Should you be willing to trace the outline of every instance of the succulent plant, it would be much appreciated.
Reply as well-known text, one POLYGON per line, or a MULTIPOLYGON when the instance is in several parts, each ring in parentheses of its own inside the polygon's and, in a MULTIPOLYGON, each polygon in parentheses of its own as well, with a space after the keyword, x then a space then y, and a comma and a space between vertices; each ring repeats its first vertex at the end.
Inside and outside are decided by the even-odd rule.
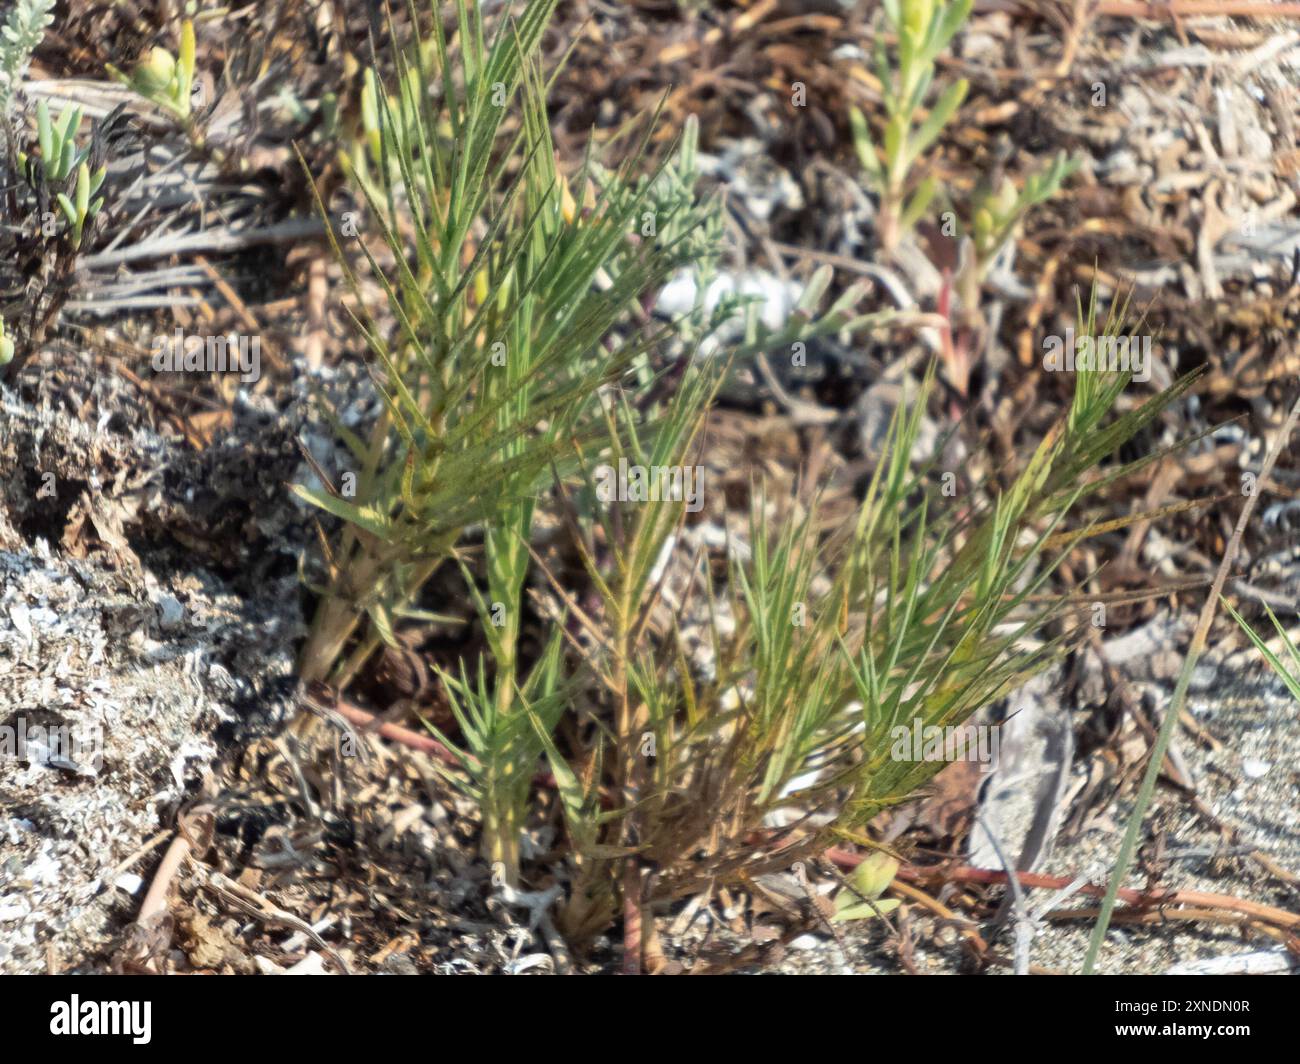
POLYGON ((142 96, 173 114, 183 123, 188 123, 191 116, 192 89, 194 80, 196 44, 192 20, 187 20, 182 24, 179 55, 175 57, 164 47, 155 47, 135 67, 128 76, 110 64, 109 71, 116 79, 132 88, 142 96))
POLYGON ((57 193, 57 201, 70 227, 72 244, 79 248, 86 221, 97 213, 103 203, 102 197, 91 199, 102 183, 106 171, 101 167, 92 177, 87 163, 83 162, 78 167, 73 199, 62 193, 57 193))
POLYGON ((897 899, 886 899, 881 897, 893 880, 900 863, 887 853, 877 851, 864 858, 849 878, 845 887, 838 892, 834 900, 833 922, 844 922, 881 916, 898 907, 900 903, 897 899))
POLYGON ((33 188, 43 183, 55 199, 68 224, 73 246, 79 247, 86 221, 97 213, 103 204, 103 197, 95 197, 106 176, 106 167, 102 166, 91 172, 88 160, 90 149, 77 146, 76 135, 81 119, 81 109, 77 107, 65 109, 57 120, 51 119, 48 104, 42 99, 37 106, 37 134, 39 158, 34 160, 23 153, 19 153, 19 162, 33 188), (66 193, 66 183, 75 174, 71 197, 66 193))

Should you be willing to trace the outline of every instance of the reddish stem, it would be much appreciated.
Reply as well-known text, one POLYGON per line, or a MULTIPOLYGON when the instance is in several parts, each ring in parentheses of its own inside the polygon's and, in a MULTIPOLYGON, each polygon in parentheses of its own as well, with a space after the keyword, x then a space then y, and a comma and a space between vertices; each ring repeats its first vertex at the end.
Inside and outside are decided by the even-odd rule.
MULTIPOLYGON (((408 747, 428 754, 453 767, 462 767, 461 761, 443 744, 429 736, 421 734, 403 726, 391 723, 380 723, 375 730, 382 736, 408 747)), ((376 717, 369 712, 340 699, 333 703, 332 708, 350 722, 364 729, 369 729, 374 726, 376 717)))
MULTIPOLYGON (((1135 907, 1190 906, 1235 912, 1278 926, 1288 928, 1300 926, 1300 916, 1277 908, 1226 895, 1187 890, 1161 890, 1146 892, 1122 888, 1118 893, 1118 898, 1135 907)), ((913 882, 924 882, 937 879, 947 882, 964 882, 990 884, 1005 884, 1008 879, 1007 872, 966 866, 923 868, 904 866, 897 872, 900 878, 913 882)), ((1034 888, 1062 889, 1074 882, 1070 876, 1054 876, 1029 872, 1017 872, 1017 878, 1022 886, 1034 888)), ((866 855, 831 848, 825 855, 840 868, 853 869, 864 860, 866 855)), ((1094 897, 1104 897, 1106 890, 1104 885, 1085 884, 1078 889, 1080 893, 1094 897)))

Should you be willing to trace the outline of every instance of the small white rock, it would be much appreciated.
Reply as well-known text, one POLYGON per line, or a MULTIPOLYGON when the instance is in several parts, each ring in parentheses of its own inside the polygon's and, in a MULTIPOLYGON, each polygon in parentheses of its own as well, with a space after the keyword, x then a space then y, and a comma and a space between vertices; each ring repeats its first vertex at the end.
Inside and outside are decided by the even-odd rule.
POLYGON ((28 916, 30 912, 30 907, 26 901, 20 897, 9 896, 0 899, 0 922, 19 920, 28 916))
POLYGON ((131 873, 123 873, 116 878, 114 882, 116 887, 124 891, 130 895, 134 895, 140 890, 143 885, 143 879, 138 875, 131 873))
POLYGON ((329 973, 320 954, 312 952, 283 973, 287 975, 325 975, 329 973))
POLYGON ((1260 760, 1252 758, 1244 758, 1242 762, 1242 768, 1245 775, 1251 779, 1259 779, 1265 776, 1272 767, 1270 763, 1260 760))
POLYGON ((183 625, 185 614, 184 607, 177 598, 169 593, 163 593, 155 600, 154 604, 158 611, 160 627, 165 631, 176 630, 183 625))

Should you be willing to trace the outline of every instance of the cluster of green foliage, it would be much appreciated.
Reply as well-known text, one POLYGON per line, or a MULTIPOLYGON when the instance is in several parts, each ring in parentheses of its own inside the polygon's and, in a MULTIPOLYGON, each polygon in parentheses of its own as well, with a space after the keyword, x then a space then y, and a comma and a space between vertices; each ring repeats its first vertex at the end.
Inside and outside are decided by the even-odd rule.
POLYGON ((902 234, 910 229, 926 210, 938 189, 937 182, 927 175, 909 196, 913 167, 950 121, 969 89, 965 78, 952 82, 940 95, 923 120, 919 118, 934 77, 935 62, 970 14, 973 0, 886 0, 884 7, 888 27, 897 35, 898 44, 892 58, 882 35, 875 39, 875 63, 883 94, 886 123, 883 139, 879 147, 872 139, 866 117, 856 107, 849 110, 857 153, 868 179, 880 198, 877 226, 883 252, 891 254, 902 234))
MULTIPOLYGON (((849 109, 855 149, 869 186, 879 199, 876 227, 882 253, 890 256, 942 190, 936 178, 924 173, 923 156, 954 118, 969 89, 965 78, 952 81, 925 111, 927 97, 933 84, 937 60, 970 15, 973 0, 884 0, 885 23, 897 39, 891 50, 883 34, 875 40, 875 67, 882 89, 885 128, 879 143, 873 138, 867 117, 856 106, 849 109)), ((970 204, 966 235, 971 249, 956 284, 970 306, 976 303, 980 283, 1024 216, 1034 207, 1051 198, 1079 165, 1061 153, 1040 171, 1030 176, 1019 192, 1009 177, 980 182, 970 204)))
POLYGON ((101 165, 92 173, 89 162, 90 148, 78 146, 76 139, 82 116, 80 107, 66 108, 57 120, 52 120, 46 101, 40 100, 37 106, 37 125, 39 157, 31 158, 20 152, 19 160, 34 190, 42 185, 53 190, 58 205, 67 223, 72 247, 79 247, 86 222, 98 213, 103 204, 103 198, 96 196, 106 177, 107 169, 101 165), (69 187, 71 195, 61 189, 69 187))
POLYGON ((13 103, 33 53, 43 40, 45 31, 54 21, 55 0, 17 0, 10 9, 5 23, 0 29, 0 119, 6 122, 10 120, 13 103))
POLYGON ((196 65, 196 39, 193 22, 186 18, 181 27, 179 54, 174 56, 170 51, 160 46, 152 48, 148 55, 140 61, 129 76, 111 65, 107 68, 112 76, 148 100, 167 111, 183 124, 188 124, 191 118, 193 90, 196 65))
MULTIPOLYGON (((1090 529, 1064 531, 1094 493, 1142 463, 1095 471, 1185 390, 1187 381, 1118 419, 1110 412, 1129 375, 1081 370, 1072 408, 994 497, 974 489, 960 507, 941 497, 935 460, 916 460, 931 378, 902 405, 855 519, 827 533, 815 505, 757 495, 745 551, 731 551, 725 590, 697 559, 711 618, 708 676, 692 666, 685 634, 651 624, 687 517, 684 497, 649 505, 603 499, 595 484, 598 465, 685 468, 698 462, 705 420, 726 361, 827 332, 873 328, 883 319, 854 316, 855 290, 819 314, 831 275, 818 274, 787 329, 765 334, 752 305, 736 300, 707 311, 703 303, 723 235, 717 205, 696 196, 694 125, 667 159, 650 166, 642 142, 615 171, 588 157, 571 184, 557 171, 536 52, 555 0, 533 0, 489 42, 477 4, 457 0, 454 43, 434 16, 431 39, 391 50, 394 91, 377 67, 366 84, 364 142, 341 153, 393 265, 384 265, 363 239, 359 274, 339 244, 385 412, 364 438, 336 422, 355 463, 357 491, 347 496, 327 482, 297 493, 345 524, 328 552, 318 611, 300 663, 303 676, 345 686, 405 617, 421 617, 419 594, 440 564, 459 566, 487 643, 484 654, 440 674, 461 736, 440 735, 460 762, 449 774, 482 808, 484 857, 516 882, 540 762, 547 763, 567 830, 570 887, 562 926, 577 941, 602 931, 619 915, 783 866, 858 831, 882 810, 911 798, 940 766, 891 760, 889 733, 899 722, 956 725, 1063 652, 1074 637, 1065 602, 1041 594, 1060 560, 1090 529), (544 500, 561 514, 592 594, 580 602, 532 551, 534 517, 544 500), (700 302, 683 320, 656 326, 641 306, 680 269, 693 271, 700 302), (555 625, 540 651, 522 652, 525 581, 538 570, 549 582, 555 625), (746 324, 744 341, 715 359, 693 357, 701 342, 733 315, 746 324), (655 359, 670 339, 687 350, 666 372, 655 359), (799 826, 770 832, 773 815, 792 808, 799 826), (385 294, 381 309, 367 308, 363 277, 385 294), (641 867, 655 866, 654 887, 642 893, 641 867)), ((917 132, 908 133, 934 59, 970 9, 964 1, 889 9, 913 46, 889 104, 891 128, 876 175, 891 196, 965 92, 951 89, 917 132)), ((1006 238, 1013 214, 1042 197, 1029 191, 985 205, 984 246, 1006 238)), ((871 865, 854 888, 875 899, 893 871, 871 865)), ((1080 331, 1096 331, 1095 303, 1080 313, 1080 331)), ((841 919, 864 915, 846 900, 841 919)))

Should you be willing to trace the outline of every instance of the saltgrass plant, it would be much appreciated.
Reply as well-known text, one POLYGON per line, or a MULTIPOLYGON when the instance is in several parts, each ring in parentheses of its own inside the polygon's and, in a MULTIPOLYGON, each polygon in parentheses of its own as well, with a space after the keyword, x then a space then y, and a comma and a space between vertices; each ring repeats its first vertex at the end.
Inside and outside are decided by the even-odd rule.
MULTIPOLYGON (((465 673, 441 675, 464 740, 464 752, 443 735, 443 741, 461 757, 470 793, 478 800, 483 816, 482 853, 510 883, 517 878, 519 842, 529 808, 529 787, 545 742, 566 705, 557 687, 559 655, 563 648, 557 629, 550 646, 525 679, 518 680, 523 586, 529 567, 535 498, 523 490, 503 502, 485 528, 483 548, 486 594, 482 593, 463 561, 461 565, 487 641, 493 679, 489 685, 485 660, 479 660, 474 684, 465 673)), ((600 188, 600 195, 617 217, 635 217, 642 228, 623 250, 616 247, 597 274, 596 285, 627 274, 632 259, 648 251, 667 254, 678 248, 688 269, 695 271, 700 293, 716 259, 722 225, 718 203, 700 204, 695 193, 697 123, 688 122, 679 150, 651 178, 630 182, 589 159, 582 180, 600 188)), ((657 377, 646 350, 637 350, 626 364, 628 383, 654 388, 657 377)), ((698 341, 706 329, 699 307, 674 326, 679 338, 698 341)), ((579 209, 566 184, 560 184, 560 214, 570 226, 579 220, 579 209)), ((660 431, 651 416, 644 418, 643 431, 660 431)), ((703 406, 693 406, 688 417, 699 418, 703 406)), ((602 408, 593 401, 588 413, 597 415, 602 408)), ((544 138, 544 125, 535 132, 544 138)), ((540 258, 534 268, 545 268, 540 258)))
POLYGON ((377 363, 376 378, 386 409, 366 440, 341 430, 356 460, 356 498, 345 498, 329 486, 298 488, 301 496, 349 523, 329 560, 329 579, 301 662, 304 676, 346 682, 380 640, 391 640, 394 620, 471 525, 501 529, 492 549, 507 584, 519 579, 508 538, 529 521, 529 500, 571 456, 593 396, 654 345, 657 330, 648 329, 620 344, 604 343, 631 304, 683 263, 682 249, 653 246, 611 270, 615 252, 632 231, 642 197, 622 204, 609 199, 588 217, 566 220, 545 108, 543 84, 533 58, 555 0, 529 3, 517 24, 503 21, 489 46, 476 4, 457 3, 460 70, 453 65, 440 18, 433 18, 433 70, 409 66, 404 49, 394 48, 400 93, 378 93, 381 159, 374 181, 356 181, 395 266, 384 268, 364 240, 361 252, 396 324, 393 336, 367 308, 355 271, 346 269, 357 307, 356 320, 377 363), (365 616, 370 629, 346 663, 338 661, 365 616), (454 132, 449 144, 439 134, 447 126, 454 132))
MULTIPOLYGON (((392 642, 395 618, 410 608, 424 582, 474 525, 482 528, 486 594, 467 581, 487 638, 489 657, 442 678, 464 738, 463 782, 483 809, 483 854, 511 883, 517 878, 519 843, 536 762, 564 704, 557 686, 560 644, 555 641, 525 678, 520 676, 521 599, 537 496, 555 474, 570 474, 583 447, 595 446, 605 426, 597 396, 629 373, 648 386, 658 375, 651 357, 671 329, 647 323, 620 340, 615 328, 678 268, 710 262, 722 226, 715 206, 697 202, 692 126, 678 155, 644 178, 635 178, 641 150, 614 172, 588 159, 575 185, 600 185, 599 205, 580 209, 555 167, 541 77, 531 59, 553 4, 529 4, 517 26, 503 23, 489 48, 474 5, 458 5, 460 78, 436 17, 433 39, 410 50, 395 48, 399 91, 389 94, 370 81, 365 170, 346 152, 343 159, 364 197, 397 269, 385 269, 364 245, 370 276, 382 287, 397 330, 391 340, 365 308, 357 276, 349 269, 362 330, 378 363, 385 413, 365 441, 341 430, 356 459, 358 479, 355 499, 327 487, 298 489, 302 496, 348 522, 340 542, 329 558, 329 577, 302 660, 303 676, 344 685, 381 641, 392 642)), ((804 327, 829 329, 849 322, 838 312, 804 327)))
MULTIPOLYGON (((1105 422, 1130 374, 1082 370, 1071 406, 1005 489, 983 504, 944 497, 934 463, 913 464, 932 376, 896 415, 888 444, 853 523, 822 534, 816 508, 774 507, 759 493, 744 550, 732 550, 726 593, 716 591, 706 562, 698 576, 709 617, 707 675, 692 667, 686 633, 654 634, 649 625, 684 518, 684 502, 595 506, 591 486, 575 500, 569 524, 602 609, 579 609, 564 586, 553 588, 586 637, 573 642, 582 662, 573 685, 599 692, 607 710, 588 747, 561 752, 540 724, 568 825, 574 879, 561 926, 578 941, 601 931, 622 911, 626 927, 642 926, 641 909, 721 885, 740 885, 819 851, 836 839, 854 838, 877 814, 914 796, 942 765, 932 760, 894 758, 894 728, 956 726, 1072 646, 1081 627, 1045 589, 1059 562, 1091 528, 1064 529, 1084 498, 1150 460, 1095 470, 1189 387, 1190 378, 1110 423, 1105 422), (603 565, 593 543, 609 548, 603 565)), ((689 464, 695 439, 689 400, 674 430, 627 456, 647 467, 689 464)), ((1094 300, 1079 325, 1091 335, 1098 325, 1094 300)), ((623 430, 610 435, 614 449, 631 435, 623 430)))
MULTIPOLYGON (((300 667, 303 677, 344 686, 408 613, 435 567, 452 559, 462 567, 488 651, 440 674, 461 734, 451 775, 483 809, 483 855, 514 882, 540 758, 548 762, 567 835, 570 888, 561 923, 575 941, 605 930, 622 912, 630 943, 628 967, 640 966, 642 910, 719 884, 742 884, 860 831, 878 812, 913 797, 941 765, 893 759, 889 734, 898 724, 956 725, 1064 651, 1074 636, 1065 601, 1041 594, 1060 560, 1090 528, 1079 519, 1082 500, 1142 464, 1096 469, 1186 390, 1187 380, 1120 417, 1106 421, 1130 374, 1079 369, 1072 407, 1000 491, 940 492, 941 469, 915 458, 933 373, 896 413, 888 442, 853 522, 826 532, 816 506, 756 495, 746 542, 732 543, 721 589, 706 558, 681 559, 689 501, 679 489, 652 502, 602 491, 602 466, 683 472, 697 465, 707 410, 730 360, 829 331, 881 323, 853 316, 854 291, 817 317, 830 275, 815 275, 787 329, 766 335, 742 300, 708 311, 703 300, 722 228, 713 206, 695 197, 693 125, 676 153, 646 175, 642 149, 612 172, 588 158, 571 186, 557 172, 535 53, 555 0, 533 0, 488 43, 476 4, 457 0, 455 49, 435 16, 430 40, 392 49, 395 92, 374 81, 367 174, 348 150, 342 157, 370 212, 360 274, 337 243, 384 411, 365 436, 336 425, 355 462, 356 491, 347 495, 327 483, 295 490, 345 524, 326 554, 326 580, 300 667), (532 550, 533 514, 548 491, 567 528, 589 590, 570 589, 532 550), (681 321, 655 327, 642 308, 646 297, 679 268, 695 271, 698 306, 681 321), (539 653, 522 653, 524 584, 532 565, 547 578, 554 630, 539 653), (708 618, 703 637, 660 619, 670 569, 683 566, 708 618), (744 342, 712 359, 691 356, 732 315, 744 316, 744 342), (683 349, 665 372, 657 356, 671 339, 683 349), (362 276, 384 294, 378 310, 367 307, 362 276), (481 530, 482 552, 463 549, 469 530, 481 530)), ((970 7, 969 3, 907 6, 907 39, 925 56, 897 88, 895 130, 905 134, 929 82, 928 66, 970 7)), ((938 107, 901 157, 914 159, 944 123, 938 107)), ((1095 297, 1079 324, 1080 335, 1097 332, 1095 297)), ((686 616, 690 602, 675 601, 669 615, 686 616)))
MULTIPOLYGON (((476 4, 458 0, 455 53, 437 16, 429 39, 393 48, 395 92, 370 81, 367 153, 377 163, 360 174, 353 153, 342 151, 342 163, 364 198, 380 250, 360 241, 366 274, 386 297, 379 311, 370 311, 359 276, 335 242, 355 299, 355 320, 374 356, 374 376, 386 410, 365 439, 337 424, 355 462, 356 492, 347 498, 332 485, 298 486, 299 495, 348 523, 326 559, 328 578, 302 660, 303 677, 346 684, 412 604, 433 569, 452 556, 467 528, 484 528, 494 633, 495 703, 504 716, 513 696, 517 615, 534 499, 557 472, 567 475, 585 443, 602 431, 597 394, 630 373, 643 383, 655 380, 654 354, 676 328, 647 320, 642 304, 673 272, 717 257, 707 246, 723 232, 716 205, 700 203, 694 190, 694 135, 689 128, 681 151, 642 178, 644 137, 615 171, 587 159, 574 185, 598 187, 580 209, 555 165, 543 85, 534 57, 555 0, 532 0, 516 22, 502 20, 490 45, 476 4)), ((857 291, 850 290, 819 320, 811 297, 827 289, 824 277, 785 334, 762 334, 751 307, 746 345, 771 345, 864 323, 848 313, 857 291)), ((504 861, 514 839, 485 847, 504 861)))
POLYGON ((1300 703, 1300 651, 1286 630, 1268 605, 1264 603, 1264 608, 1286 652, 1288 660, 1284 662, 1277 654, 1252 627, 1231 605, 1226 599, 1221 599, 1223 606, 1241 627, 1295 699, 1300 703))

